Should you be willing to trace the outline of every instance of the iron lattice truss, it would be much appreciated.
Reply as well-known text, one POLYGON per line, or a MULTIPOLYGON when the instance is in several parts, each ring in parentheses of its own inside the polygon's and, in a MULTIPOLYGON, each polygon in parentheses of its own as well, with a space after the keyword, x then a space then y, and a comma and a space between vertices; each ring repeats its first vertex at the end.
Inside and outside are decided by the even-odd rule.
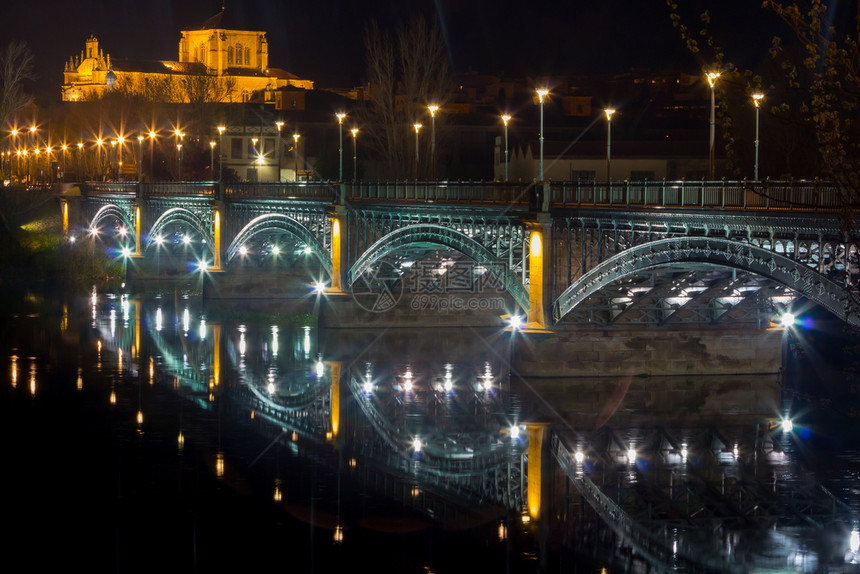
POLYGON ((554 306, 554 318, 593 322, 602 324, 632 322, 637 323, 744 321, 760 322, 775 302, 786 305, 791 297, 806 296, 852 324, 860 321, 856 296, 860 288, 860 260, 857 242, 845 241, 835 219, 819 216, 807 218, 726 214, 634 213, 591 214, 587 217, 555 218, 555 293, 561 293, 554 306))

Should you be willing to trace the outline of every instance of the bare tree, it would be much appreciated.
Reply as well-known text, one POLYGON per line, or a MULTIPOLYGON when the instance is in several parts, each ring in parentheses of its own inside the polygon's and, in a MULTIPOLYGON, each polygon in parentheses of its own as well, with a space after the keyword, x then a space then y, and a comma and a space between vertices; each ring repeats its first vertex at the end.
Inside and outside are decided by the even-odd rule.
MULTIPOLYGON (((367 127, 367 143, 376 156, 382 158, 391 177, 406 178, 413 175, 415 163, 415 132, 412 124, 427 118, 427 104, 442 105, 450 93, 452 84, 450 68, 443 38, 436 24, 430 25, 422 18, 399 27, 394 36, 382 31, 374 21, 365 29, 365 43, 370 89, 370 101, 363 110, 363 122, 367 127)), ((418 177, 429 173, 429 161, 425 161, 418 177)))
POLYGON ((33 55, 26 43, 17 41, 12 41, 0 53, 0 126, 6 126, 13 114, 19 109, 32 101, 32 96, 24 91, 24 82, 35 79, 33 55))

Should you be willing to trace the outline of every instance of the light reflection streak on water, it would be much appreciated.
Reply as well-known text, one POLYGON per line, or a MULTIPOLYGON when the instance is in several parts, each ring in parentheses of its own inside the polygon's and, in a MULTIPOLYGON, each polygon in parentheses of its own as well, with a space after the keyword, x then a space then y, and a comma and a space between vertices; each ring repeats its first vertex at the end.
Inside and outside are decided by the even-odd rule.
POLYGON ((272 326, 271 329, 272 341, 271 345, 272 351, 273 358, 277 358, 279 349, 279 342, 278 338, 279 330, 277 326, 272 326))
MULTIPOLYGON (((399 389, 416 395, 400 403, 392 400, 389 405, 394 414, 389 414, 392 420, 403 417, 403 428, 415 432, 409 435, 420 440, 420 451, 425 452, 432 447, 432 436, 426 440, 420 425, 447 421, 448 412, 443 409, 434 410, 438 405, 427 399, 428 391, 434 387, 415 384, 419 381, 440 383, 443 391, 453 390, 455 381, 473 383, 477 373, 478 387, 491 385, 495 377, 503 380, 503 374, 493 375, 492 365, 481 358, 472 363, 446 362, 441 368, 410 364, 387 367, 376 362, 367 362, 365 371, 357 377, 367 394, 389 398, 397 395, 395 384, 399 382, 399 389), (410 410, 412 405, 423 405, 424 411, 410 410), (422 400, 412 400, 422 394, 423 388, 422 400)), ((688 465, 708 455, 726 478, 727 489, 732 489, 739 479, 739 466, 756 451, 752 444, 730 440, 718 450, 703 454, 701 446, 686 435, 680 435, 671 450, 663 455, 668 465, 677 469, 672 474, 676 490, 687 481, 688 465)), ((241 380, 250 384, 256 379, 260 385, 259 373, 270 373, 263 380, 276 386, 270 393, 282 393, 282 385, 290 385, 286 372, 283 381, 274 378, 277 371, 277 340, 272 340, 273 358, 263 354, 253 357, 249 364, 245 362, 247 339, 260 343, 266 341, 266 328, 257 328, 247 337, 243 326, 240 330, 237 359, 241 380)), ((772 473, 774 491, 789 490, 798 477, 791 468, 793 463, 789 444, 778 444, 779 448, 762 457, 768 460, 768 472, 772 473)), ((649 484, 649 470, 641 463, 654 462, 647 451, 640 451, 628 467, 628 459, 617 469, 609 472, 608 483, 619 477, 621 486, 631 487, 639 483, 649 484)), ((283 329, 284 345, 301 352, 281 357, 288 362, 310 354, 310 329, 291 331, 283 329)), ((668 540, 673 555, 683 553, 689 534, 682 531, 671 535, 668 540)), ((625 449, 630 445, 640 448, 639 438, 633 431, 626 433, 622 432, 620 453, 626 455, 625 449)), ((792 561, 808 562, 810 555, 801 547, 790 557, 792 561)), ((595 457, 590 452, 588 461, 578 462, 577 472, 586 472, 595 457)), ((734 547, 727 534, 717 542, 725 549, 734 547)), ((317 359, 302 366, 306 374, 313 375, 317 359)), ((188 368, 189 356, 193 356, 195 364, 199 364, 197 354, 182 354, 184 367, 188 368)), ((455 446, 466 452, 467 441, 461 440, 455 446)), ((576 448, 589 452, 588 444, 584 443, 576 448)), ((197 344, 193 337, 188 343, 190 349, 197 344)), ((605 489, 609 494, 616 494, 611 485, 605 489)))
POLYGON ((190 310, 186 307, 183 312, 182 316, 183 332, 187 334, 190 328, 190 310))
POLYGON ((18 374, 17 363, 18 357, 14 353, 11 357, 11 386, 16 389, 17 385, 17 380, 18 374))
POLYGON ((29 386, 31 395, 36 395, 36 378, 37 368, 34 357, 31 357, 30 369, 29 374, 29 386))

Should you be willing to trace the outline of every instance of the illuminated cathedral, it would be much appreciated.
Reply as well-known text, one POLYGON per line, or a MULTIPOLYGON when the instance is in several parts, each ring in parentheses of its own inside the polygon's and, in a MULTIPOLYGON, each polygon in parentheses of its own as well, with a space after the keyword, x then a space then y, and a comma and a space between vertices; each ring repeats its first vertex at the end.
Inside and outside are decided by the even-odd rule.
POLYGON ((300 78, 282 69, 269 67, 268 43, 265 32, 229 29, 223 25, 224 8, 220 12, 205 22, 199 29, 181 31, 177 61, 160 60, 142 61, 113 58, 102 50, 96 37, 91 35, 86 41, 84 50, 80 54, 69 59, 65 65, 62 98, 65 102, 99 99, 106 93, 114 90, 143 95, 163 101, 183 102, 198 101, 223 102, 246 102, 259 97, 265 102, 274 103, 278 89, 289 87, 313 90, 313 81, 300 78))

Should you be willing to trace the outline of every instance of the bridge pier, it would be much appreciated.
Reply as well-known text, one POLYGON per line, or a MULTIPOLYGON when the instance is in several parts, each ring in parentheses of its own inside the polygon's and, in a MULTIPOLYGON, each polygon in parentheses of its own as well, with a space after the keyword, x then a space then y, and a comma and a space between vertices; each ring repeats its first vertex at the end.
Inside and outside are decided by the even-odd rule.
POLYGON ((552 246, 552 222, 548 213, 542 212, 536 214, 536 220, 527 224, 529 229, 529 308, 524 332, 546 332, 552 327, 552 320, 549 312, 552 307, 552 285, 554 276, 552 246))

